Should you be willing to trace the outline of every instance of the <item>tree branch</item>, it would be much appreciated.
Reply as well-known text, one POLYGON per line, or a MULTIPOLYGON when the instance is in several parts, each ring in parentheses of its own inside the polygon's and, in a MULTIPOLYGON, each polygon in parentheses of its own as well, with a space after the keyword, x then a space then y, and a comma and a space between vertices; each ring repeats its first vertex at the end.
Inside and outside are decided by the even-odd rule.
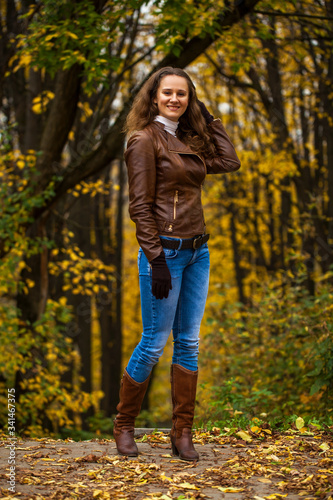
POLYGON ((51 109, 42 136, 40 148, 42 153, 37 162, 37 168, 40 173, 40 188, 44 189, 50 181, 53 173, 50 167, 53 163, 59 161, 73 123, 77 107, 77 103, 79 98, 80 82, 80 74, 81 68, 76 64, 69 69, 59 71, 56 82, 55 91, 55 96, 52 102, 51 109))
POLYGON ((323 16, 318 15, 302 14, 298 12, 291 13, 287 13, 279 11, 269 11, 253 10, 254 15, 255 14, 260 14, 270 16, 292 17, 307 18, 311 19, 328 20, 333 21, 333 17, 323 16))
POLYGON ((190 64, 199 56, 216 40, 221 37, 224 31, 225 31, 235 24, 246 15, 251 12, 256 4, 259 3, 259 0, 244 0, 237 5, 231 10, 226 10, 218 16, 218 20, 220 27, 219 32, 214 35, 207 34, 203 37, 197 36, 187 42, 183 42, 181 54, 178 56, 172 53, 168 54, 155 66, 154 71, 166 66, 176 66, 180 68, 184 68, 190 64))

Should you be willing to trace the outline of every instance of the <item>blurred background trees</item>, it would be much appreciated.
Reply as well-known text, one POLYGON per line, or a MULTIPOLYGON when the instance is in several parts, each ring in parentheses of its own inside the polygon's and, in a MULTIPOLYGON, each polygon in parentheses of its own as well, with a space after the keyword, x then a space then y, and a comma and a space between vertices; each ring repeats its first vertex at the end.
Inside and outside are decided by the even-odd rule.
MULTIPOLYGON (((1 116, 1 212, 0 233, 1 387, 16 387, 19 428, 25 433, 71 432, 75 429, 101 429, 115 411, 121 373, 141 334, 140 305, 136 265, 137 245, 133 224, 128 220, 126 171, 123 160, 124 137, 121 131, 133 98, 147 77, 158 68, 167 65, 186 68, 196 83, 198 94, 215 116, 223 120, 243 163, 238 174, 207 177, 204 193, 212 262, 210 291, 201 337, 202 351, 197 415, 199 420, 227 418, 236 410, 250 414, 265 412, 277 417, 297 411, 324 415, 332 402, 333 367, 332 316, 333 202, 332 98, 333 59, 332 55, 333 1, 235 1, 108 1, 104 0, 1 2, 0 74, 1 116)), ((168 420, 169 390, 164 382, 169 370, 171 338, 164 357, 155 371, 145 407, 149 412, 147 424, 168 420)))

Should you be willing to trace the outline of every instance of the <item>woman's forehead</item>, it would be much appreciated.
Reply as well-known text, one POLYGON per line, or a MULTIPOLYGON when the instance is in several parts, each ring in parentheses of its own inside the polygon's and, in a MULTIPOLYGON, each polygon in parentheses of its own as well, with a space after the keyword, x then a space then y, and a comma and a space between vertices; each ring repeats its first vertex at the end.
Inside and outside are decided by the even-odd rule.
POLYGON ((188 91, 188 83, 186 79, 186 78, 176 75, 166 75, 161 79, 160 84, 160 88, 176 89, 181 90, 188 91))

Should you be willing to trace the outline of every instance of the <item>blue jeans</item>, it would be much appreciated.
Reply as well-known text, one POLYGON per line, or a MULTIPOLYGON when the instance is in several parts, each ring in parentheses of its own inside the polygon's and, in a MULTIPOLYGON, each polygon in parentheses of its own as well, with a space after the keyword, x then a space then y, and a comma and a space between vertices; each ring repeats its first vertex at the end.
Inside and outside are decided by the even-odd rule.
POLYGON ((176 363, 192 371, 196 371, 198 367, 197 363, 199 350, 199 335, 201 322, 204 312, 208 289, 210 260, 207 242, 196 250, 192 249, 180 250, 164 249, 167 263, 171 274, 172 286, 167 299, 156 299, 152 293, 152 274, 150 265, 141 248, 139 249, 138 260, 143 330, 141 340, 134 350, 126 369, 128 373, 135 381, 140 383, 146 380, 154 366, 158 361, 163 351, 171 331, 173 331, 173 352, 172 363, 176 363))

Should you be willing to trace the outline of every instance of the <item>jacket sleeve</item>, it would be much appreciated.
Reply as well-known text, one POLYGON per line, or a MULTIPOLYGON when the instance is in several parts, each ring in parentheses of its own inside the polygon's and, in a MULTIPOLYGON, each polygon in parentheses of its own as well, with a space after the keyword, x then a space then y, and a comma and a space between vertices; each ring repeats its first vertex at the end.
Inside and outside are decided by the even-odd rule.
POLYGON ((216 155, 212 157, 205 157, 205 161, 207 168, 207 173, 210 174, 223 173, 237 171, 240 167, 240 163, 234 147, 223 125, 219 119, 218 119, 211 122, 208 126, 214 142, 216 151, 216 155))
POLYGON ((133 134, 129 140, 125 154, 125 159, 128 171, 129 193, 129 213, 131 218, 136 225, 136 234, 138 242, 147 257, 149 262, 159 255, 163 250, 160 240, 157 226, 153 214, 153 206, 155 198, 156 174, 156 161, 154 145, 152 139, 146 131, 140 131, 133 134))

